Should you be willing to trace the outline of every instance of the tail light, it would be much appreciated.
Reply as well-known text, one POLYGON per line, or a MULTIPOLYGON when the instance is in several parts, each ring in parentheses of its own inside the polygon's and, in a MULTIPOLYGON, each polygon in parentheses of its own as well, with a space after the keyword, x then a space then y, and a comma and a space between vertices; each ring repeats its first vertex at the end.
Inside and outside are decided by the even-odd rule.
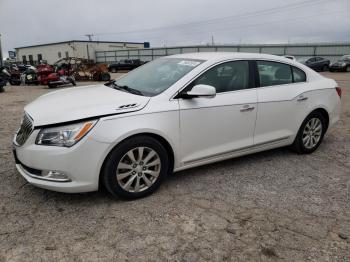
POLYGON ((337 87, 335 88, 339 97, 341 98, 342 94, 342 89, 339 87, 337 87))

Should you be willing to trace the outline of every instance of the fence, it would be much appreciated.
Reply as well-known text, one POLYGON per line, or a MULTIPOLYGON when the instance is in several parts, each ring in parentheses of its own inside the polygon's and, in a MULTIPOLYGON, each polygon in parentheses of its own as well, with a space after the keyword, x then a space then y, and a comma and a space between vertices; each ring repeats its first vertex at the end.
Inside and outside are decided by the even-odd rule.
POLYGON ((163 56, 186 53, 201 52, 239 52, 264 53, 278 55, 291 55, 297 58, 313 56, 321 56, 330 59, 332 62, 338 59, 343 55, 350 54, 350 43, 328 43, 326 44, 273 44, 255 45, 251 44, 233 45, 196 46, 181 46, 175 47, 153 48, 130 50, 106 51, 98 51, 95 53, 96 57, 96 62, 101 63, 111 63, 125 59, 139 59, 142 61, 150 61, 163 56))

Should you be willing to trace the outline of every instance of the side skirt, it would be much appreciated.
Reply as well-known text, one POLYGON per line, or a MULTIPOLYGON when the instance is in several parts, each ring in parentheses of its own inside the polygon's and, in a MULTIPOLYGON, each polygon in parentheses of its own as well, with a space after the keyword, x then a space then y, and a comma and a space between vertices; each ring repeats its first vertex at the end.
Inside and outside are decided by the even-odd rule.
POLYGON ((250 154, 268 150, 271 149, 286 146, 292 143, 291 136, 285 137, 267 142, 262 143, 247 147, 242 148, 232 151, 213 155, 203 158, 196 159, 189 161, 183 163, 183 166, 174 169, 174 173, 175 172, 199 166, 217 162, 237 157, 250 154))

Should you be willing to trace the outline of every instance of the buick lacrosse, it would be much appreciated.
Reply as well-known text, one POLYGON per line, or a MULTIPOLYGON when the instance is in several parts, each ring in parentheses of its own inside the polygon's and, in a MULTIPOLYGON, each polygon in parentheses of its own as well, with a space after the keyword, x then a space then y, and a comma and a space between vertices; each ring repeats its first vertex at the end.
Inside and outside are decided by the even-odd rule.
POLYGON ((116 80, 103 85, 71 88, 43 95, 25 107, 24 118, 13 142, 13 148, 17 169, 29 183, 42 188, 68 193, 94 191, 103 185, 113 195, 125 198, 136 198, 145 196, 155 191, 170 173, 243 155, 279 147, 290 146, 298 153, 310 153, 318 148, 327 130, 339 119, 341 90, 335 81, 324 77, 298 62, 279 56, 243 53, 195 53, 164 57, 146 64, 116 80))

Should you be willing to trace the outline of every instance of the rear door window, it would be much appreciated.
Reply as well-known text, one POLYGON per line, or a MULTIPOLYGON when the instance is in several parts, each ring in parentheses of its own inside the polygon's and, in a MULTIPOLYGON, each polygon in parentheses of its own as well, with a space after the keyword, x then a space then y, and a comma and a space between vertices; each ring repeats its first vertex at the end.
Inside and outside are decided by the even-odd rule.
POLYGON ((293 79, 295 83, 302 82, 306 82, 306 74, 300 69, 293 66, 292 65, 293 79))
POLYGON ((257 61, 257 65, 258 69, 260 84, 261 87, 268 86, 280 85, 289 84, 293 83, 293 78, 292 73, 291 66, 282 63, 267 61, 257 61))

